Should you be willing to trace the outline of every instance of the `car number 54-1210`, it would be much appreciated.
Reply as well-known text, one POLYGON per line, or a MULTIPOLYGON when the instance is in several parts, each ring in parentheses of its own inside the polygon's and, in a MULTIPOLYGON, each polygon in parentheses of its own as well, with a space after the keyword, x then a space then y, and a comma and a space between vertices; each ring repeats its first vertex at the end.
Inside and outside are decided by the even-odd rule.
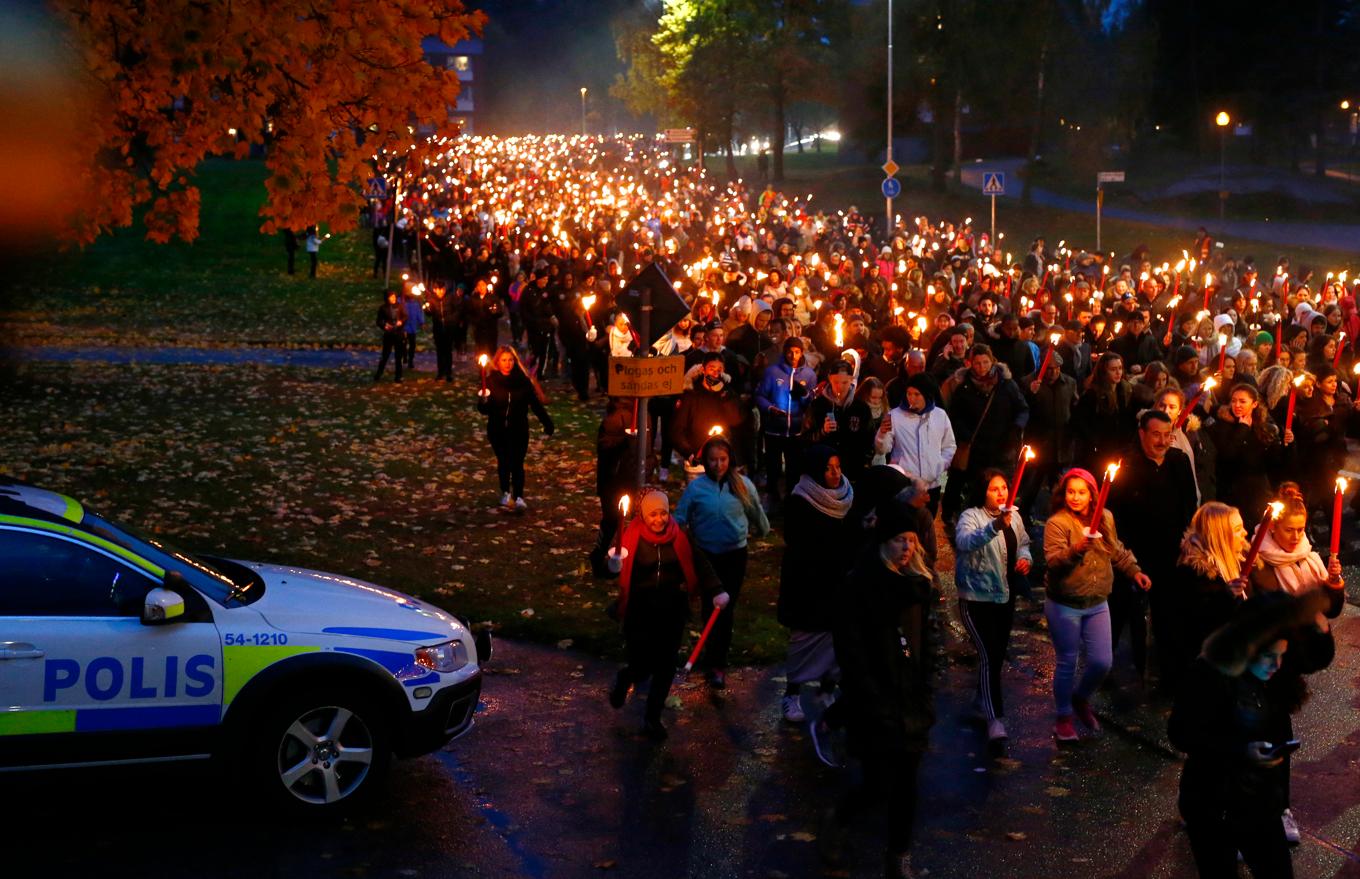
POLYGON ((223 634, 223 643, 227 646, 269 646, 286 645, 289 641, 286 633, 234 633, 228 632, 223 634))

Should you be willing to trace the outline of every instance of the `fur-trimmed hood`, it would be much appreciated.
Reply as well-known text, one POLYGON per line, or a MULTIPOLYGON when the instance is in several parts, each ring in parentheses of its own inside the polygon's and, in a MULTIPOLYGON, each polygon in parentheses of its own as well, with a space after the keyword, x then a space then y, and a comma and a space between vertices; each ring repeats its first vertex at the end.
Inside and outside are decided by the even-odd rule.
MULTIPOLYGON (((986 381, 997 383, 1012 378, 1011 370, 1005 363, 995 362, 989 377, 986 381)), ((953 381, 956 386, 960 385, 971 377, 972 381, 977 382, 976 376, 972 376, 971 366, 966 365, 955 370, 953 377, 953 381)))
POLYGON ((1329 607, 1330 600, 1323 590, 1313 590, 1297 597, 1281 593, 1259 596, 1246 603, 1232 621, 1217 630, 1206 639, 1201 653, 1202 657, 1224 675, 1236 677, 1245 673, 1252 659, 1265 646, 1274 641, 1287 638, 1293 630, 1309 624, 1329 607))
POLYGON ((1178 563, 1188 568, 1201 576, 1211 579, 1222 579, 1222 575, 1215 561, 1209 552, 1202 544, 1197 536, 1192 533, 1187 533, 1181 542, 1178 563))

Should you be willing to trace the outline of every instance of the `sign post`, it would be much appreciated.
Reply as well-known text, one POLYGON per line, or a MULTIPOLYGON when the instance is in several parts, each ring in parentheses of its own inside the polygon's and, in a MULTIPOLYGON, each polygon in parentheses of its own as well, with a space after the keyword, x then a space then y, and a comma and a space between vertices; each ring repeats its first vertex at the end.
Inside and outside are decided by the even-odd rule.
POLYGON ((1103 198, 1103 183, 1122 183, 1125 179, 1125 171, 1102 171, 1097 174, 1096 223, 1096 250, 1101 251, 1101 237, 1103 198))
POLYGON ((996 236, 996 197, 1005 194, 1005 172, 984 171, 982 193, 991 197, 991 228, 989 241, 993 249, 997 249, 996 236))
MULTIPOLYGON (((895 176, 897 166, 893 159, 893 1, 887 0, 887 53, 886 112, 887 132, 884 172, 886 177, 891 178, 895 176)), ((886 181, 883 188, 885 199, 885 243, 891 243, 894 226, 892 205, 893 197, 889 193, 886 181)))

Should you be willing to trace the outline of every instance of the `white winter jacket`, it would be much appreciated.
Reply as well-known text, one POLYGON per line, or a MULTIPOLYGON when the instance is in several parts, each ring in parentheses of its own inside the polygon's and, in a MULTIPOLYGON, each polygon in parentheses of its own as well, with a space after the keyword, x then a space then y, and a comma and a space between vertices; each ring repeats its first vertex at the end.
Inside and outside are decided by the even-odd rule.
POLYGON ((956 443, 949 417, 943 409, 928 403, 924 411, 917 413, 900 406, 891 411, 891 432, 876 435, 875 448, 877 453, 886 454, 888 463, 898 465, 909 474, 923 479, 933 488, 941 487, 955 453, 956 443))

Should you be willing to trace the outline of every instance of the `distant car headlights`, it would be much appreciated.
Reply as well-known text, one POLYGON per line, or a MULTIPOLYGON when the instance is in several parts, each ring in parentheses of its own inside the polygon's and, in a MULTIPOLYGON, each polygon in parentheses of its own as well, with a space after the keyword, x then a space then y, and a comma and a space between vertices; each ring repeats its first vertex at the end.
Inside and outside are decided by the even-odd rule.
POLYGON ((453 640, 434 645, 417 648, 415 652, 416 663, 435 672, 447 673, 454 672, 467 665, 469 660, 467 650, 462 640, 453 640))

